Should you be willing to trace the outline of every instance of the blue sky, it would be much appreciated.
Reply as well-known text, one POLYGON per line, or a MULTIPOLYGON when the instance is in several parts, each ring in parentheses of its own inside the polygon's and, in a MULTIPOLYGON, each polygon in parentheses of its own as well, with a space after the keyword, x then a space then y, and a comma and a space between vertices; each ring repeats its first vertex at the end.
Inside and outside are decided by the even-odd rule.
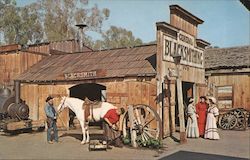
MULTIPOLYGON (((196 16, 205 21, 198 28, 198 38, 205 40, 211 43, 212 46, 227 47, 250 45, 250 12, 237 0, 89 0, 89 7, 97 4, 99 8, 106 8, 110 9, 110 16, 108 20, 104 22, 103 30, 106 30, 112 25, 125 28, 132 31, 135 37, 139 38, 146 42, 154 41, 156 38, 156 28, 155 23, 161 21, 169 22, 170 13, 169 9, 169 5, 175 4, 179 5, 196 16)), ((25 5, 36 0, 17 0, 17 5, 25 5)), ((88 34, 92 36, 95 40, 97 38, 96 34, 89 32, 88 34)))

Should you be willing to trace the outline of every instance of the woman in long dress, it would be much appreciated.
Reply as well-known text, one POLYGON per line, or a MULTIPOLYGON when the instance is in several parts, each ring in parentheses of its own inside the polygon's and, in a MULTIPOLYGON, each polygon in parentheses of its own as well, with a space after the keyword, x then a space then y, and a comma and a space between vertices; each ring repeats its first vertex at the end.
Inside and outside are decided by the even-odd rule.
POLYGON ((219 114, 219 111, 217 107, 216 106, 216 99, 214 97, 210 97, 208 98, 209 100, 209 106, 207 115, 207 119, 206 123, 205 132, 204 138, 209 139, 217 140, 220 139, 218 132, 217 126, 216 121, 217 123, 217 118, 219 114))
POLYGON ((199 131, 200 138, 201 136, 203 139, 205 132, 206 120, 208 105, 206 102, 206 100, 207 100, 205 96, 201 96, 200 98, 200 102, 196 105, 196 112, 198 116, 197 119, 199 131))
POLYGON ((186 131, 187 137, 190 138, 198 138, 199 136, 199 131, 197 122, 197 118, 196 109, 194 105, 194 100, 195 99, 191 98, 189 100, 190 105, 189 103, 188 107, 188 111, 187 109, 188 117, 186 131))

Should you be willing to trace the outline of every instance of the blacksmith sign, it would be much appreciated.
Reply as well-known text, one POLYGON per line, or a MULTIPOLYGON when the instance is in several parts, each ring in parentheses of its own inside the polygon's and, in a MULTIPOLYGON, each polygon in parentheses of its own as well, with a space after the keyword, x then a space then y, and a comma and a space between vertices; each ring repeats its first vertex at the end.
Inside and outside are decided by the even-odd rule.
POLYGON ((181 64, 187 65, 200 68, 204 68, 203 57, 203 50, 200 49, 196 47, 196 45, 195 38, 192 36, 182 31, 178 31, 180 32, 177 32, 177 37, 172 37, 165 35, 164 38, 164 43, 163 60, 168 61, 174 62, 172 55, 174 55, 176 53, 180 55, 181 55, 182 59, 181 60, 181 64))
POLYGON ((66 73, 64 74, 64 78, 67 80, 71 80, 86 79, 90 79, 100 77, 104 77, 106 75, 106 71, 104 70, 94 70, 92 71, 88 71, 78 72, 66 73))

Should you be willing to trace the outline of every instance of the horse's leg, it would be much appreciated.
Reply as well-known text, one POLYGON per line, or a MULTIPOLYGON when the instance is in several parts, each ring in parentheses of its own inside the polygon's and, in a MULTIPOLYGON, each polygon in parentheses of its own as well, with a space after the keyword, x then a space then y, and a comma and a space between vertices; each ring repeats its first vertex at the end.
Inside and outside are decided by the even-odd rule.
POLYGON ((85 130, 85 126, 84 121, 80 121, 80 123, 82 130, 82 134, 83 136, 81 144, 85 144, 86 140, 86 136, 85 133, 86 135, 85 130))
POLYGON ((86 139, 86 143, 89 143, 89 125, 86 125, 86 134, 87 138, 86 139))

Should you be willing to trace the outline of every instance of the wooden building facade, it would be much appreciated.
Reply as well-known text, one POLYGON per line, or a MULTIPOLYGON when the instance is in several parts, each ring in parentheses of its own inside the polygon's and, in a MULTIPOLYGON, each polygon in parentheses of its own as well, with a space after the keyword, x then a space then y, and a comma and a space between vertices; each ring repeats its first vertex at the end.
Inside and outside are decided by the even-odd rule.
POLYGON ((46 54, 37 53, 33 53, 25 51, 22 51, 21 45, 8 45, 6 46, 0 46, 0 71, 1 69, 0 76, 0 84, 12 88, 14 84, 13 81, 13 79, 22 73, 26 70, 31 66, 35 64, 43 58, 46 54))
MULTIPOLYGON (((55 54, 60 54, 59 50, 65 53, 71 53, 80 52, 80 48, 78 42, 74 40, 67 40, 65 41, 49 42, 30 45, 26 46, 22 46, 17 44, 10 45, 0 46, 0 71, 1 69, 0 76, 0 85, 4 85, 10 88, 14 87, 13 86, 13 81, 16 77, 35 64, 45 57, 49 55, 51 51, 55 50, 59 51, 55 54)), ((84 50, 82 52, 88 51, 92 51, 93 50, 87 47, 85 45, 82 50, 84 50)))
POLYGON ((197 31, 198 25, 203 23, 203 21, 189 12, 177 5, 170 5, 170 24, 163 22, 156 22, 157 32, 157 94, 161 95, 159 112, 164 122, 163 127, 164 133, 162 134, 166 137, 172 133, 176 131, 176 125, 179 125, 179 113, 178 108, 176 87, 177 67, 174 61, 173 56, 181 56, 180 66, 179 70, 180 76, 180 80, 182 81, 183 103, 188 105, 188 98, 194 97, 197 103, 198 97, 206 94, 205 72, 204 63, 204 53, 205 47, 209 45, 209 43, 203 40, 197 38, 197 31))
MULTIPOLYGON (((55 97, 55 107, 59 104, 61 96, 69 96, 83 99, 87 97, 91 100, 100 100, 109 102, 118 107, 125 107, 130 104, 148 104, 156 109, 157 105, 156 96, 156 69, 156 44, 152 45, 148 45, 131 48, 124 48, 71 54, 51 55, 45 58, 41 61, 19 76, 17 80, 21 81, 21 98, 24 99, 30 108, 30 116, 34 119, 45 119, 44 107, 46 98, 49 94, 55 97)), ((59 126, 69 128, 69 111, 65 110, 61 115, 59 121, 59 126)))
POLYGON ((223 48, 213 48, 205 50, 205 59, 206 77, 208 85, 208 94, 216 97, 218 106, 222 110, 226 109, 239 108, 243 108, 250 111, 250 46, 239 46, 241 47, 223 48))

